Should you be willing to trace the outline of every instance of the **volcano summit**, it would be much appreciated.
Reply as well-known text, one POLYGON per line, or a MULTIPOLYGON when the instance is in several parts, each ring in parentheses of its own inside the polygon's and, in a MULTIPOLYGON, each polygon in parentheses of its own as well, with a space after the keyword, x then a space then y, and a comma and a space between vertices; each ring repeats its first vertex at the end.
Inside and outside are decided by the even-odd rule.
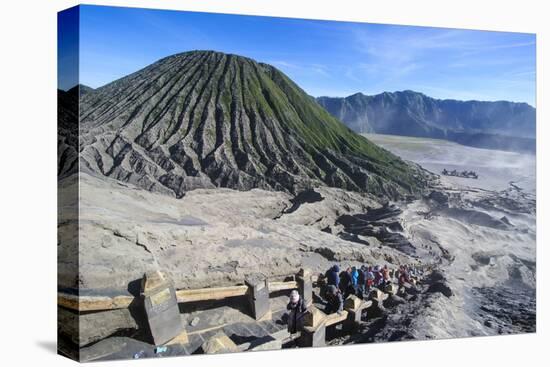
POLYGON ((275 68, 244 57, 210 51, 191 51, 164 58, 145 68, 97 89, 80 93, 80 169, 85 172, 106 176, 153 191, 181 197, 188 191, 198 188, 226 187, 241 190, 258 188, 295 194, 307 188, 326 186, 359 192, 367 192, 390 198, 416 193, 423 186, 424 178, 418 169, 352 131, 328 113, 284 74, 275 68))

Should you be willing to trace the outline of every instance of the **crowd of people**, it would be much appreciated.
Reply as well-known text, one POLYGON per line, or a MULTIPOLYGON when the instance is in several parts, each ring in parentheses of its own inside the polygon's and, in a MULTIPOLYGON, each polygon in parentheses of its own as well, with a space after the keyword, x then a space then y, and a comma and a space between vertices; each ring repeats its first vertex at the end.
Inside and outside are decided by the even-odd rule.
POLYGON ((411 279, 415 278, 421 274, 422 270, 414 266, 402 265, 397 269, 393 270, 386 265, 382 266, 378 265, 374 266, 370 266, 364 265, 360 267, 351 266, 340 272, 339 265, 334 265, 324 273, 324 278, 326 285, 325 296, 338 290, 344 299, 352 294, 362 299, 368 296, 373 288, 384 290, 387 285, 394 284, 394 278, 399 286, 403 286, 407 283, 411 283, 411 279))
MULTIPOLYGON (((353 266, 349 266, 344 270, 341 271, 339 266, 335 264, 318 278, 321 289, 321 296, 325 302, 325 308, 324 310, 326 314, 339 313, 343 312, 344 300, 350 295, 354 295, 362 299, 367 299, 374 288, 384 291, 396 282, 399 288, 415 283, 416 279, 424 274, 422 268, 410 265, 402 265, 395 269, 390 269, 387 265, 381 266, 382 265, 371 266, 363 265, 359 267, 353 266)), ((290 295, 290 299, 286 309, 289 311, 288 328, 289 332, 294 333, 298 331, 303 324, 303 318, 307 310, 307 307, 296 290, 293 290, 290 295)))

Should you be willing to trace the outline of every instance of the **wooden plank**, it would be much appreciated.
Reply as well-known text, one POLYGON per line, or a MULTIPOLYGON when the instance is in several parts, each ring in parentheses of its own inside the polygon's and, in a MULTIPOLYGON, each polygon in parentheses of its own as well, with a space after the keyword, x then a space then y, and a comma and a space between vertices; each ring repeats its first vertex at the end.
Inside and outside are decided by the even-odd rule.
POLYGON ((74 310, 78 310, 78 296, 70 295, 58 292, 58 305, 66 308, 74 310))
POLYGON ((58 305, 70 309, 81 312, 90 311, 112 310, 117 309, 126 308, 130 305, 134 298, 131 296, 118 296, 114 297, 96 296, 81 296, 66 294, 58 292, 58 305))
MULTIPOLYGON (((231 297, 244 296, 249 288, 244 285, 238 286, 221 287, 185 290, 180 290, 176 291, 177 298, 179 303, 213 300, 218 300, 231 297)), ((296 281, 291 281, 287 282, 268 282, 269 291, 272 292, 294 289, 298 286, 296 281)))
POLYGON ((270 292, 274 292, 284 290, 288 290, 297 289, 298 285, 296 281, 289 281, 287 282, 270 282, 268 283, 268 287, 270 292))
POLYGON ((346 310, 342 311, 340 315, 337 313, 333 313, 328 315, 326 319, 325 326, 329 326, 342 322, 347 319, 348 313, 346 310))
POLYGON ((214 300, 218 300, 231 297, 243 296, 247 294, 248 287, 244 285, 240 286, 219 287, 211 288, 196 289, 186 290, 177 290, 176 293, 178 303, 193 302, 199 301, 214 300))
MULTIPOLYGON (((117 296, 113 297, 101 296, 80 296, 58 292, 58 305, 73 310, 82 312, 89 311, 100 311, 126 308, 130 305, 134 298, 131 296, 117 296)), ((210 288, 183 290, 177 290, 176 295, 179 303, 213 300, 220 300, 225 298, 243 296, 247 293, 248 287, 244 285, 239 286, 217 287, 210 288)), ((289 290, 298 288, 297 281, 280 282, 282 281, 273 281, 268 284, 270 293, 285 290, 289 290)))

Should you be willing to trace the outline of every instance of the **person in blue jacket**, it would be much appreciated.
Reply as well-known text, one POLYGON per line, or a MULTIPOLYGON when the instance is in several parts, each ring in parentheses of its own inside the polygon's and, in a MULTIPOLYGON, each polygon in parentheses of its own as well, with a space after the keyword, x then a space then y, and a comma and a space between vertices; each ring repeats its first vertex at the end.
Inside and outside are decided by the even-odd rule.
POLYGON ((365 265, 363 265, 357 270, 358 272, 358 276, 357 283, 358 283, 357 287, 357 291, 356 295, 362 299, 363 299, 365 291, 366 283, 366 270, 367 270, 365 265))
POLYGON ((354 265, 351 270, 352 287, 353 285, 354 289, 357 289, 358 284, 358 280, 359 274, 357 269, 354 265))
POLYGON ((327 285, 333 285, 338 288, 339 287, 340 279, 339 274, 340 270, 339 266, 335 264, 325 273, 325 276, 327 280, 327 285))

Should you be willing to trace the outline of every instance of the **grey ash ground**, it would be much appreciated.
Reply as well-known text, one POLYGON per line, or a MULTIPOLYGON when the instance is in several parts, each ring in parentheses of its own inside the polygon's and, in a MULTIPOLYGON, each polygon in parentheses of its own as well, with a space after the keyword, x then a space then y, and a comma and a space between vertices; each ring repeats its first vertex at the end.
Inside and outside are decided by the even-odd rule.
MULTIPOLYGON (((80 200, 77 204, 68 196, 60 196, 58 284, 63 290, 84 295, 129 295, 146 271, 164 270, 179 290, 241 284, 247 275, 260 272, 274 280, 293 274, 303 266, 321 274, 334 263, 348 266, 423 263, 436 267, 440 278, 428 280, 403 298, 390 297, 384 312, 368 316, 363 326, 353 335, 332 335, 331 344, 460 337, 535 331, 536 233, 535 159, 533 155, 465 147, 444 141, 355 134, 327 112, 276 68, 242 57, 214 52, 192 52, 171 56, 133 74, 98 89, 81 91, 80 135, 76 140, 75 110, 60 113, 59 136, 59 190, 79 190, 80 200), (478 181, 437 175, 443 167, 478 171, 478 181)), ((112 357, 129 358, 129 352, 143 347, 148 354, 152 349, 143 344, 133 310, 76 314, 60 308, 60 333, 68 351, 79 347, 93 359, 112 357), (69 328, 76 316, 79 321, 79 335, 69 328)), ((218 325, 246 323, 249 331, 257 324, 237 305, 212 304, 205 310, 181 310, 185 323, 199 317, 191 346, 200 345, 201 331, 218 325)), ((246 350, 251 349, 252 336, 233 333, 246 350)), ((273 298, 272 309, 280 310, 287 300, 284 294, 273 298)), ((283 330, 279 312, 265 331, 272 326, 283 330)), ((60 106, 76 97, 70 94, 60 93, 60 106)), ((193 353, 192 346, 173 353, 193 353)))

